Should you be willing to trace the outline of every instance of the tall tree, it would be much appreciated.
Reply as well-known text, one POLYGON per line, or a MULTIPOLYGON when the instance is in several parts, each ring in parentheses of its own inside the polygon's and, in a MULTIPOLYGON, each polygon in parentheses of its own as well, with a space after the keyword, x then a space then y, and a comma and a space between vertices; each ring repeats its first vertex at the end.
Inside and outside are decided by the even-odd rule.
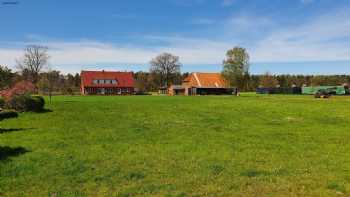
POLYGON ((242 89, 247 86, 245 84, 249 82, 244 80, 248 79, 248 77, 244 75, 249 75, 249 67, 250 65, 249 60, 250 58, 248 53, 246 49, 241 47, 235 47, 235 48, 228 50, 226 54, 226 58, 223 62, 223 69, 222 74, 225 79, 229 81, 231 86, 235 86, 239 88, 240 89, 242 89))
POLYGON ((160 77, 160 86, 167 87, 172 84, 173 81, 176 76, 176 75, 180 73, 181 64, 178 56, 175 56, 169 53, 163 53, 151 60, 150 65, 151 63, 151 67, 150 69, 151 73, 158 74, 160 77))
POLYGON ((25 51, 23 56, 21 59, 17 60, 17 66, 23 74, 25 74, 29 77, 28 81, 29 80, 35 84, 39 81, 39 74, 47 64, 48 62, 49 57, 48 52, 48 48, 43 46, 35 45, 30 45, 25 48, 25 51))

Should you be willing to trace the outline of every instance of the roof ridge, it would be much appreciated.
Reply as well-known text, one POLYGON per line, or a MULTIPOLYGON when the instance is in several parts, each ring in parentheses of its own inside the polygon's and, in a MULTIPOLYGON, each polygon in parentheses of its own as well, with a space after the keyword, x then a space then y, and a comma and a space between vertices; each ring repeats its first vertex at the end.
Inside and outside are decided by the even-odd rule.
POLYGON ((202 86, 199 79, 196 72, 195 74, 194 72, 194 76, 200 88, 202 86))

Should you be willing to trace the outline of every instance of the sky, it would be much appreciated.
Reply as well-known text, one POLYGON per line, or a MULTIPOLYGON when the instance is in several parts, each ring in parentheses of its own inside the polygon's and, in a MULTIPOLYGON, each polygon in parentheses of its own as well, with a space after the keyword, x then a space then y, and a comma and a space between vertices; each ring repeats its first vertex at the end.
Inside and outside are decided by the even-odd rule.
POLYGON ((251 65, 250 72, 254 74, 261 74, 267 72, 275 74, 350 74, 350 0, 150 0, 146 1, 138 0, 29 0, 0 0, 0 65, 5 65, 15 70, 16 60, 22 56, 25 46, 33 44, 43 45, 49 47, 50 67, 65 73, 74 73, 83 70, 93 70, 148 71, 150 60, 162 52, 168 52, 180 57, 183 72, 220 72, 222 68, 222 62, 228 49, 238 46, 245 47, 249 51, 251 65), (6 2, 18 2, 10 5, 6 2))

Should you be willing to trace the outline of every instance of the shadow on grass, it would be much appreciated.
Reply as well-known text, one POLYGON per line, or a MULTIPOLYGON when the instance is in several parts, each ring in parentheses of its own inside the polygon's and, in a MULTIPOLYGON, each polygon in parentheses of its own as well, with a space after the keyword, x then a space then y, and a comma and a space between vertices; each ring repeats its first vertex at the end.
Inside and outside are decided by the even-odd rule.
POLYGON ((0 162, 8 160, 10 157, 14 157, 19 156, 28 152, 30 151, 22 147, 16 147, 14 148, 6 146, 4 147, 0 147, 0 162))
POLYGON ((0 134, 12 132, 23 131, 32 129, 34 128, 10 128, 8 129, 4 128, 0 128, 0 134))

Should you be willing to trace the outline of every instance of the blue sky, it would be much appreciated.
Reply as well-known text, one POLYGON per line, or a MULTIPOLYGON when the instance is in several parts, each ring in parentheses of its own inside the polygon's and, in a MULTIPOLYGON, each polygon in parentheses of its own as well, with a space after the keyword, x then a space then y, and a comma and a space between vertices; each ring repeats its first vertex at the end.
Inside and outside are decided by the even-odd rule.
POLYGON ((49 46, 50 66, 65 73, 70 72, 79 72, 83 69, 128 70, 136 71, 141 70, 148 70, 148 62, 160 52, 170 52, 179 56, 183 66, 182 70, 187 72, 196 71, 204 71, 215 72, 220 71, 226 50, 235 46, 241 46, 247 48, 251 57, 251 73, 257 74, 266 72, 292 74, 350 74, 350 0, 151 0, 147 1, 135 0, 122 1, 118 0, 86 1, 80 0, 18 0, 18 5, 4 5, 3 2, 12 0, 0 0, 0 63, 15 69, 15 59, 22 55, 24 46, 31 44, 39 44, 49 46))

